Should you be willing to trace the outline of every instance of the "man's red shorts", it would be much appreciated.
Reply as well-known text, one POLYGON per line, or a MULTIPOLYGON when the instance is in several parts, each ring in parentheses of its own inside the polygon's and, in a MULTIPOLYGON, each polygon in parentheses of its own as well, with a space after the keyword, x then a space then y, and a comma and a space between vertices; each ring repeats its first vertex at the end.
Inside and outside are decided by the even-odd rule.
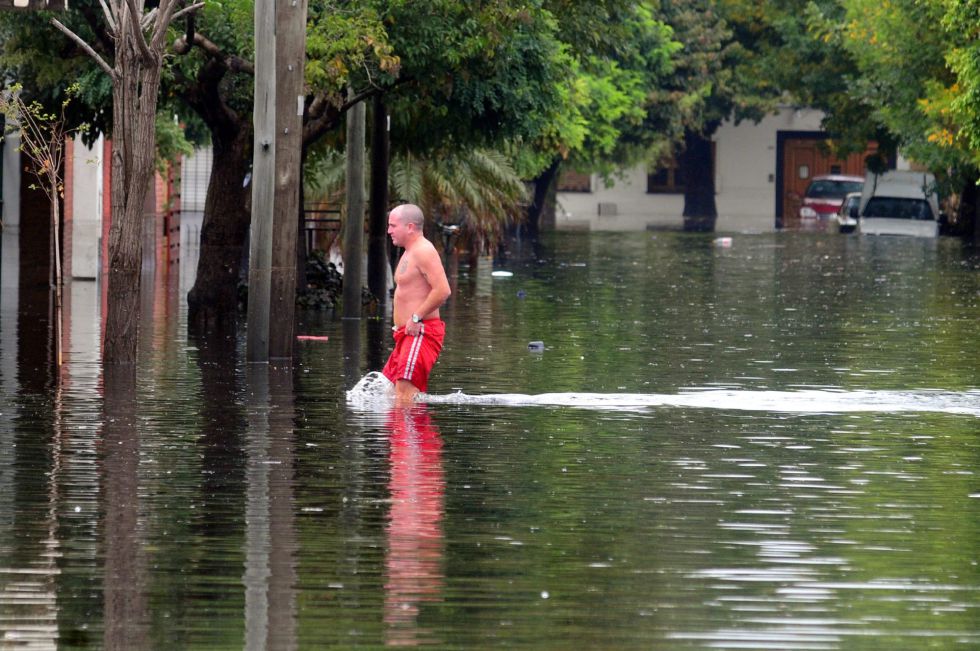
POLYGON ((445 332, 445 323, 439 319, 431 319, 421 322, 422 330, 418 336, 407 336, 403 325, 393 332, 395 347, 382 372, 384 376, 394 383, 400 380, 408 380, 423 393, 427 390, 428 378, 441 350, 445 332))

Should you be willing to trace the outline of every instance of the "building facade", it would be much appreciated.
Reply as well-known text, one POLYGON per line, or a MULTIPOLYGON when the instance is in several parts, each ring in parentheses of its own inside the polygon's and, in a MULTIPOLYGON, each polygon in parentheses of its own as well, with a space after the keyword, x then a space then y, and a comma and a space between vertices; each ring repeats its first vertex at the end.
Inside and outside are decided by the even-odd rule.
MULTIPOLYGON (((843 160, 835 159, 826 148, 827 134, 821 130, 823 112, 784 106, 779 111, 758 122, 724 122, 714 135, 714 175, 718 216, 716 232, 766 232, 776 230, 794 218, 807 183, 812 176, 831 173, 864 175, 864 154, 856 154, 843 160)), ((595 175, 590 178, 567 178, 559 185, 555 222, 558 230, 632 231, 651 229, 679 229, 683 227, 684 189, 677 167, 669 163, 655 170, 642 165, 626 171, 608 185, 595 175)))

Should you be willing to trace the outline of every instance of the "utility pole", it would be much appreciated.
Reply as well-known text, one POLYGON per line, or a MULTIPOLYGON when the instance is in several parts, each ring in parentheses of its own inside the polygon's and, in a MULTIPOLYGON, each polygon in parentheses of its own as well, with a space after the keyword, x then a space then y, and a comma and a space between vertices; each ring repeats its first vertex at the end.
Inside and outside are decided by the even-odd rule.
POLYGON ((304 82, 307 0, 278 0, 276 5, 276 168, 270 310, 277 317, 270 322, 269 358, 292 358, 295 340, 294 323, 296 296, 296 266, 300 186, 302 182, 302 121, 305 99, 304 82))
POLYGON ((347 222, 344 235, 343 319, 359 319, 361 315, 361 300, 363 265, 364 195, 364 153, 366 110, 363 100, 351 107, 346 114, 346 186, 347 222))
POLYGON ((255 68, 253 110, 254 140, 251 184, 252 192, 249 273, 249 291, 247 313, 247 361, 252 362, 268 362, 269 337, 273 217, 275 190, 276 149, 276 43, 275 0, 256 0, 254 7, 255 68))
POLYGON ((377 300, 377 316, 384 319, 388 297, 388 255, 386 218, 388 199, 389 143, 389 120, 382 94, 374 95, 372 115, 370 197, 368 234, 368 289, 377 300))
POLYGON ((293 352, 296 272, 295 266, 299 185, 301 181, 300 154, 302 127, 305 39, 307 0, 256 0, 254 14, 255 45, 254 138, 252 178, 252 211, 250 245, 247 354, 248 362, 266 362, 271 358, 290 358, 293 352), (277 317, 273 320, 269 317, 273 310, 277 317))

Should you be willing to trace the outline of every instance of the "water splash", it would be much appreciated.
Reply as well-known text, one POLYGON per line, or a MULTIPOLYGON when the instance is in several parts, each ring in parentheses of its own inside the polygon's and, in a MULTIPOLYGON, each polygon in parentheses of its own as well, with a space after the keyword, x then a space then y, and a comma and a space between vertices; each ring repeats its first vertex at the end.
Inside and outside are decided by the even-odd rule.
POLYGON ((443 395, 429 395, 419 398, 430 404, 458 404, 481 405, 570 407, 584 409, 623 411, 645 411, 654 407, 675 407, 791 413, 906 412, 936 412, 980 417, 980 390, 953 392, 938 390, 892 391, 859 390, 855 391, 833 390, 761 391, 725 389, 689 391, 672 394, 589 393, 505 394, 473 395, 458 393, 443 395))
POLYGON ((367 411, 376 411, 390 408, 394 403, 394 384, 379 372, 371 372, 366 375, 351 389, 347 391, 346 396, 347 403, 350 407, 367 411))
MULTIPOLYGON (((891 413, 908 412, 928 412, 980 416, 980 390, 957 392, 924 389, 905 391, 894 391, 819 389, 783 391, 722 389, 699 389, 670 394, 605 393, 574 392, 533 394, 506 393, 473 395, 460 392, 441 395, 420 394, 417 400, 430 404, 484 405, 517 407, 530 406, 559 407, 616 411, 645 411, 655 407, 679 407, 747 411, 812 414, 867 412, 891 413)), ((379 372, 369 372, 346 395, 348 406, 371 411, 387 409, 394 404, 394 385, 379 372)))

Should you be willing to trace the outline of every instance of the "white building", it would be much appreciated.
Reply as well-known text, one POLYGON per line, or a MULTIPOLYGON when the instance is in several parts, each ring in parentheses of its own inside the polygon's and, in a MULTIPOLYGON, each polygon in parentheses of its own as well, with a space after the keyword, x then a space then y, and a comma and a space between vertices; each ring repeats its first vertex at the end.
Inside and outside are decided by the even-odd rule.
MULTIPOLYGON (((794 216, 801 195, 812 176, 829 173, 864 175, 864 154, 856 154, 845 160, 835 160, 820 146, 828 137, 821 129, 822 113, 815 110, 784 107, 757 124, 750 121, 739 123, 725 122, 714 135, 716 203, 718 214, 716 230, 720 232, 764 232, 776 230, 779 218, 794 216)), ((649 170, 641 166, 625 172, 625 177, 607 187, 597 175, 579 181, 580 191, 567 191, 567 186, 559 186, 555 223, 557 229, 582 229, 604 231, 638 230, 683 227, 683 188, 673 177, 674 169, 649 170)))

